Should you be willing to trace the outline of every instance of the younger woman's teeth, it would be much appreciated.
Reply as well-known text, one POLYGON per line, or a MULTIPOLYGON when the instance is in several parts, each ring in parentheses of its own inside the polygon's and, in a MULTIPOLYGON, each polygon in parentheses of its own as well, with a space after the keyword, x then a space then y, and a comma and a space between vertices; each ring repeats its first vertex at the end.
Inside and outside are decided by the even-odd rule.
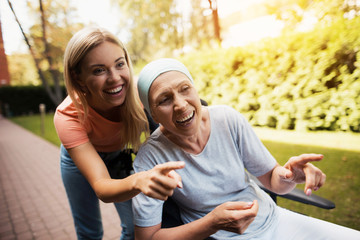
POLYGON ((109 90, 104 91, 107 93, 114 94, 115 94, 121 91, 122 90, 122 86, 109 90))

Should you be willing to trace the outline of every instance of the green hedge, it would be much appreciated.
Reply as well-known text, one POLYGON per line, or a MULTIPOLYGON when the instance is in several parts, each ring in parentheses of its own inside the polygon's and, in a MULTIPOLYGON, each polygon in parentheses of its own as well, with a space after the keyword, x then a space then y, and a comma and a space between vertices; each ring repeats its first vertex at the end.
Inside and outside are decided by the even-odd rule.
MULTIPOLYGON (((39 113, 39 104, 44 103, 46 106, 46 111, 50 112, 55 111, 56 107, 52 102, 48 96, 44 88, 40 86, 2 86, 0 89, 0 93, 1 113, 6 116, 9 117, 21 115, 29 115, 39 113)), ((63 88, 64 95, 65 97, 65 88, 63 88)))
POLYGON ((217 49, 201 51, 184 56, 182 60, 188 67, 194 77, 196 86, 199 91, 200 96, 212 104, 225 104, 230 105, 245 115, 254 126, 265 126, 280 129, 315 130, 335 130, 360 132, 360 25, 360 17, 350 20, 341 19, 330 26, 319 26, 311 32, 288 35, 273 39, 268 39, 248 46, 228 49, 217 49))

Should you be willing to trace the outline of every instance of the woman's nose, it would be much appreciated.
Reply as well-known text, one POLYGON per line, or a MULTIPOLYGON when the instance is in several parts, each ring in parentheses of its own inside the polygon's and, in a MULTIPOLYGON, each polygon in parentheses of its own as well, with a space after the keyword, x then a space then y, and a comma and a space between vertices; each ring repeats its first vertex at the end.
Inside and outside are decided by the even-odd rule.
POLYGON ((121 78, 120 73, 120 72, 115 69, 109 69, 108 74, 109 75, 108 78, 109 81, 116 81, 120 79, 121 78))
POLYGON ((186 108, 187 104, 187 102, 183 97, 179 96, 177 96, 176 98, 175 96, 174 105, 174 109, 177 110, 184 110, 182 109, 186 108))

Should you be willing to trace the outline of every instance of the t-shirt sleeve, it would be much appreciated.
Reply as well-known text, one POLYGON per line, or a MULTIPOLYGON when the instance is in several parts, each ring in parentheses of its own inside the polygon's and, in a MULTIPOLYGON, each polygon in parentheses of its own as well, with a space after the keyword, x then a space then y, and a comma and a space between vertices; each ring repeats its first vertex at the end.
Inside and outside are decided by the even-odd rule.
POLYGON ((134 219, 134 223, 136 226, 143 227, 148 227, 157 225, 161 223, 162 219, 163 201, 149 197, 142 193, 140 193, 132 199, 134 219))
MULTIPOLYGON (((149 197, 142 193, 140 193, 132 199, 134 219, 134 225, 142 227, 147 227, 154 226, 162 222, 162 213, 163 205, 164 201, 156 199, 149 197)), ((148 170, 153 168, 157 164, 151 159, 153 156, 153 154, 147 154, 152 152, 149 146, 146 146, 146 142, 140 149, 134 161, 134 168, 135 172, 139 172, 148 170)))
POLYGON ((275 159, 261 141, 256 134, 244 116, 235 110, 228 107, 227 114, 230 121, 229 123, 231 127, 230 127, 235 135, 233 136, 236 140, 239 148, 241 159, 243 160, 245 168, 252 174, 257 177, 263 175, 274 168, 276 165, 276 161, 275 159))
POLYGON ((80 145, 84 143, 89 142, 89 140, 86 129, 85 128, 80 122, 80 121, 77 117, 70 114, 63 113, 62 111, 58 110, 55 112, 54 119, 54 123, 56 131, 61 142, 67 150, 68 149, 69 149, 80 145))

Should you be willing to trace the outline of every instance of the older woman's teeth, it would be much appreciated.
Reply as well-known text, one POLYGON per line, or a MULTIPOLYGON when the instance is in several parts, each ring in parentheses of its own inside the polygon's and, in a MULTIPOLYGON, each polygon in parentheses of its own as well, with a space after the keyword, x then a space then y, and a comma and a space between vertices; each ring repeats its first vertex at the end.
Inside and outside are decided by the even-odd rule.
POLYGON ((195 112, 191 112, 190 114, 181 119, 177 120, 177 122, 182 123, 187 121, 193 117, 194 113, 195 112))
POLYGON ((110 94, 114 94, 119 93, 122 89, 124 87, 121 86, 110 90, 106 90, 105 92, 110 94))

